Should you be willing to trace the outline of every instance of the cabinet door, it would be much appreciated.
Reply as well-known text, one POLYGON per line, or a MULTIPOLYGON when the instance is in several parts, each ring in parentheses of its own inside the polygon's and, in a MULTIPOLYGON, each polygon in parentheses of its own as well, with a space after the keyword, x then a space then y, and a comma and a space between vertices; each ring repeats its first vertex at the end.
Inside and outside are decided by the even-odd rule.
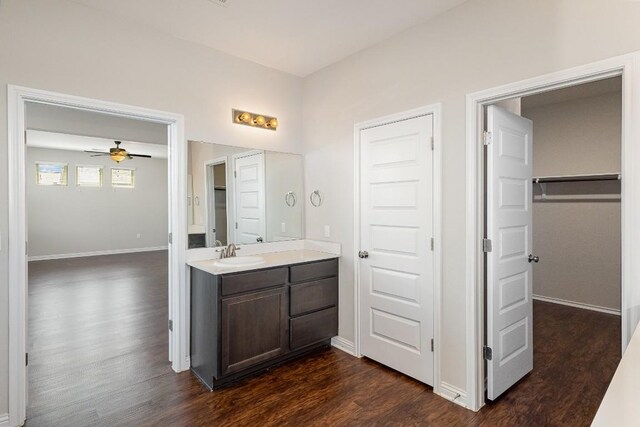
POLYGON ((287 287, 222 299, 221 304, 221 375, 229 374, 281 355, 288 351, 288 304, 287 287))

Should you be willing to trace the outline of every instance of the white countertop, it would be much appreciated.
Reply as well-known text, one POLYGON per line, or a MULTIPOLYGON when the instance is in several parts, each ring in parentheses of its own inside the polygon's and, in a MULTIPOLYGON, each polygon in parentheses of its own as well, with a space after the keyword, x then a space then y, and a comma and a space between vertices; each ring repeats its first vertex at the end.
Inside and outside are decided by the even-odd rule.
MULTIPOLYGON (((245 266, 227 266, 218 264, 219 259, 197 260, 187 261, 188 265, 211 274, 217 275, 262 269, 267 268, 295 264, 338 258, 339 256, 335 254, 306 249, 292 250, 277 252, 262 253, 254 256, 261 256, 265 261, 260 264, 256 264, 245 266)), ((238 258, 242 257, 241 253, 238 258)))
POLYGON ((632 337, 605 395, 591 426, 614 426, 619 427, 640 425, 640 325, 632 337))

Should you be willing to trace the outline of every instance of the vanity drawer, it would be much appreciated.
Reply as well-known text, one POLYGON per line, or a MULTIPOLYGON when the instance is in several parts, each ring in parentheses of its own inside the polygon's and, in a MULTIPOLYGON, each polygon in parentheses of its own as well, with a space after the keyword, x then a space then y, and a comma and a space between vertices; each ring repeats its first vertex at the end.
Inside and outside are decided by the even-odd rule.
POLYGON ((225 275, 221 276, 221 295, 224 296, 284 285, 287 280, 287 268, 280 268, 251 272, 225 275))
POLYGON ((338 326, 337 307, 333 307, 319 311, 292 319, 290 321, 290 349, 293 350, 331 338, 338 334, 338 326))
POLYGON ((330 277, 330 278, 290 285, 290 315, 295 316, 329 307, 336 306, 338 301, 338 277, 330 277))
POLYGON ((330 260, 292 266, 290 268, 290 282, 294 283, 338 275, 338 258, 330 260))

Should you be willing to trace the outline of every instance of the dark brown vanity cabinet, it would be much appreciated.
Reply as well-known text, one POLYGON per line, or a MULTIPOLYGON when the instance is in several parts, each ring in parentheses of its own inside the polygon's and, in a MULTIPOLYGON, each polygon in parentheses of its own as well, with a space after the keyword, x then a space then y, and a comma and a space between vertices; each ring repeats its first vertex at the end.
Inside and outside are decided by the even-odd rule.
POLYGON ((338 327, 337 305, 338 301, 338 258, 246 272, 215 275, 191 267, 191 368, 207 386, 213 388, 329 344, 331 337, 337 335, 338 327))

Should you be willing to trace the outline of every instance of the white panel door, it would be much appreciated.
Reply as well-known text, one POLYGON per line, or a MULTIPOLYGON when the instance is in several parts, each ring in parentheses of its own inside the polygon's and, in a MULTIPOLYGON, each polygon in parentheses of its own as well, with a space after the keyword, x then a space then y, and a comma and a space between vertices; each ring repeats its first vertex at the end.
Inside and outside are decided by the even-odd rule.
POLYGON ((266 227, 265 214, 265 189, 264 166, 264 153, 260 152, 248 156, 240 157, 235 159, 235 200, 236 209, 235 216, 236 237, 234 243, 241 244, 261 242, 264 241, 266 227))
POLYGON ((491 351, 491 356, 487 362, 487 397, 493 400, 533 369, 532 282, 532 270, 530 260, 532 239, 532 121, 492 105, 488 109, 487 128, 492 140, 487 146, 487 237, 492 243, 492 251, 487 253, 487 346, 491 351))
POLYGON ((431 141, 433 129, 433 115, 426 115, 364 130, 360 133, 361 172, 361 210, 360 296, 361 354, 428 384, 433 385, 433 354, 431 348, 433 333, 433 257, 431 242, 433 228, 432 197, 433 190, 431 141))

